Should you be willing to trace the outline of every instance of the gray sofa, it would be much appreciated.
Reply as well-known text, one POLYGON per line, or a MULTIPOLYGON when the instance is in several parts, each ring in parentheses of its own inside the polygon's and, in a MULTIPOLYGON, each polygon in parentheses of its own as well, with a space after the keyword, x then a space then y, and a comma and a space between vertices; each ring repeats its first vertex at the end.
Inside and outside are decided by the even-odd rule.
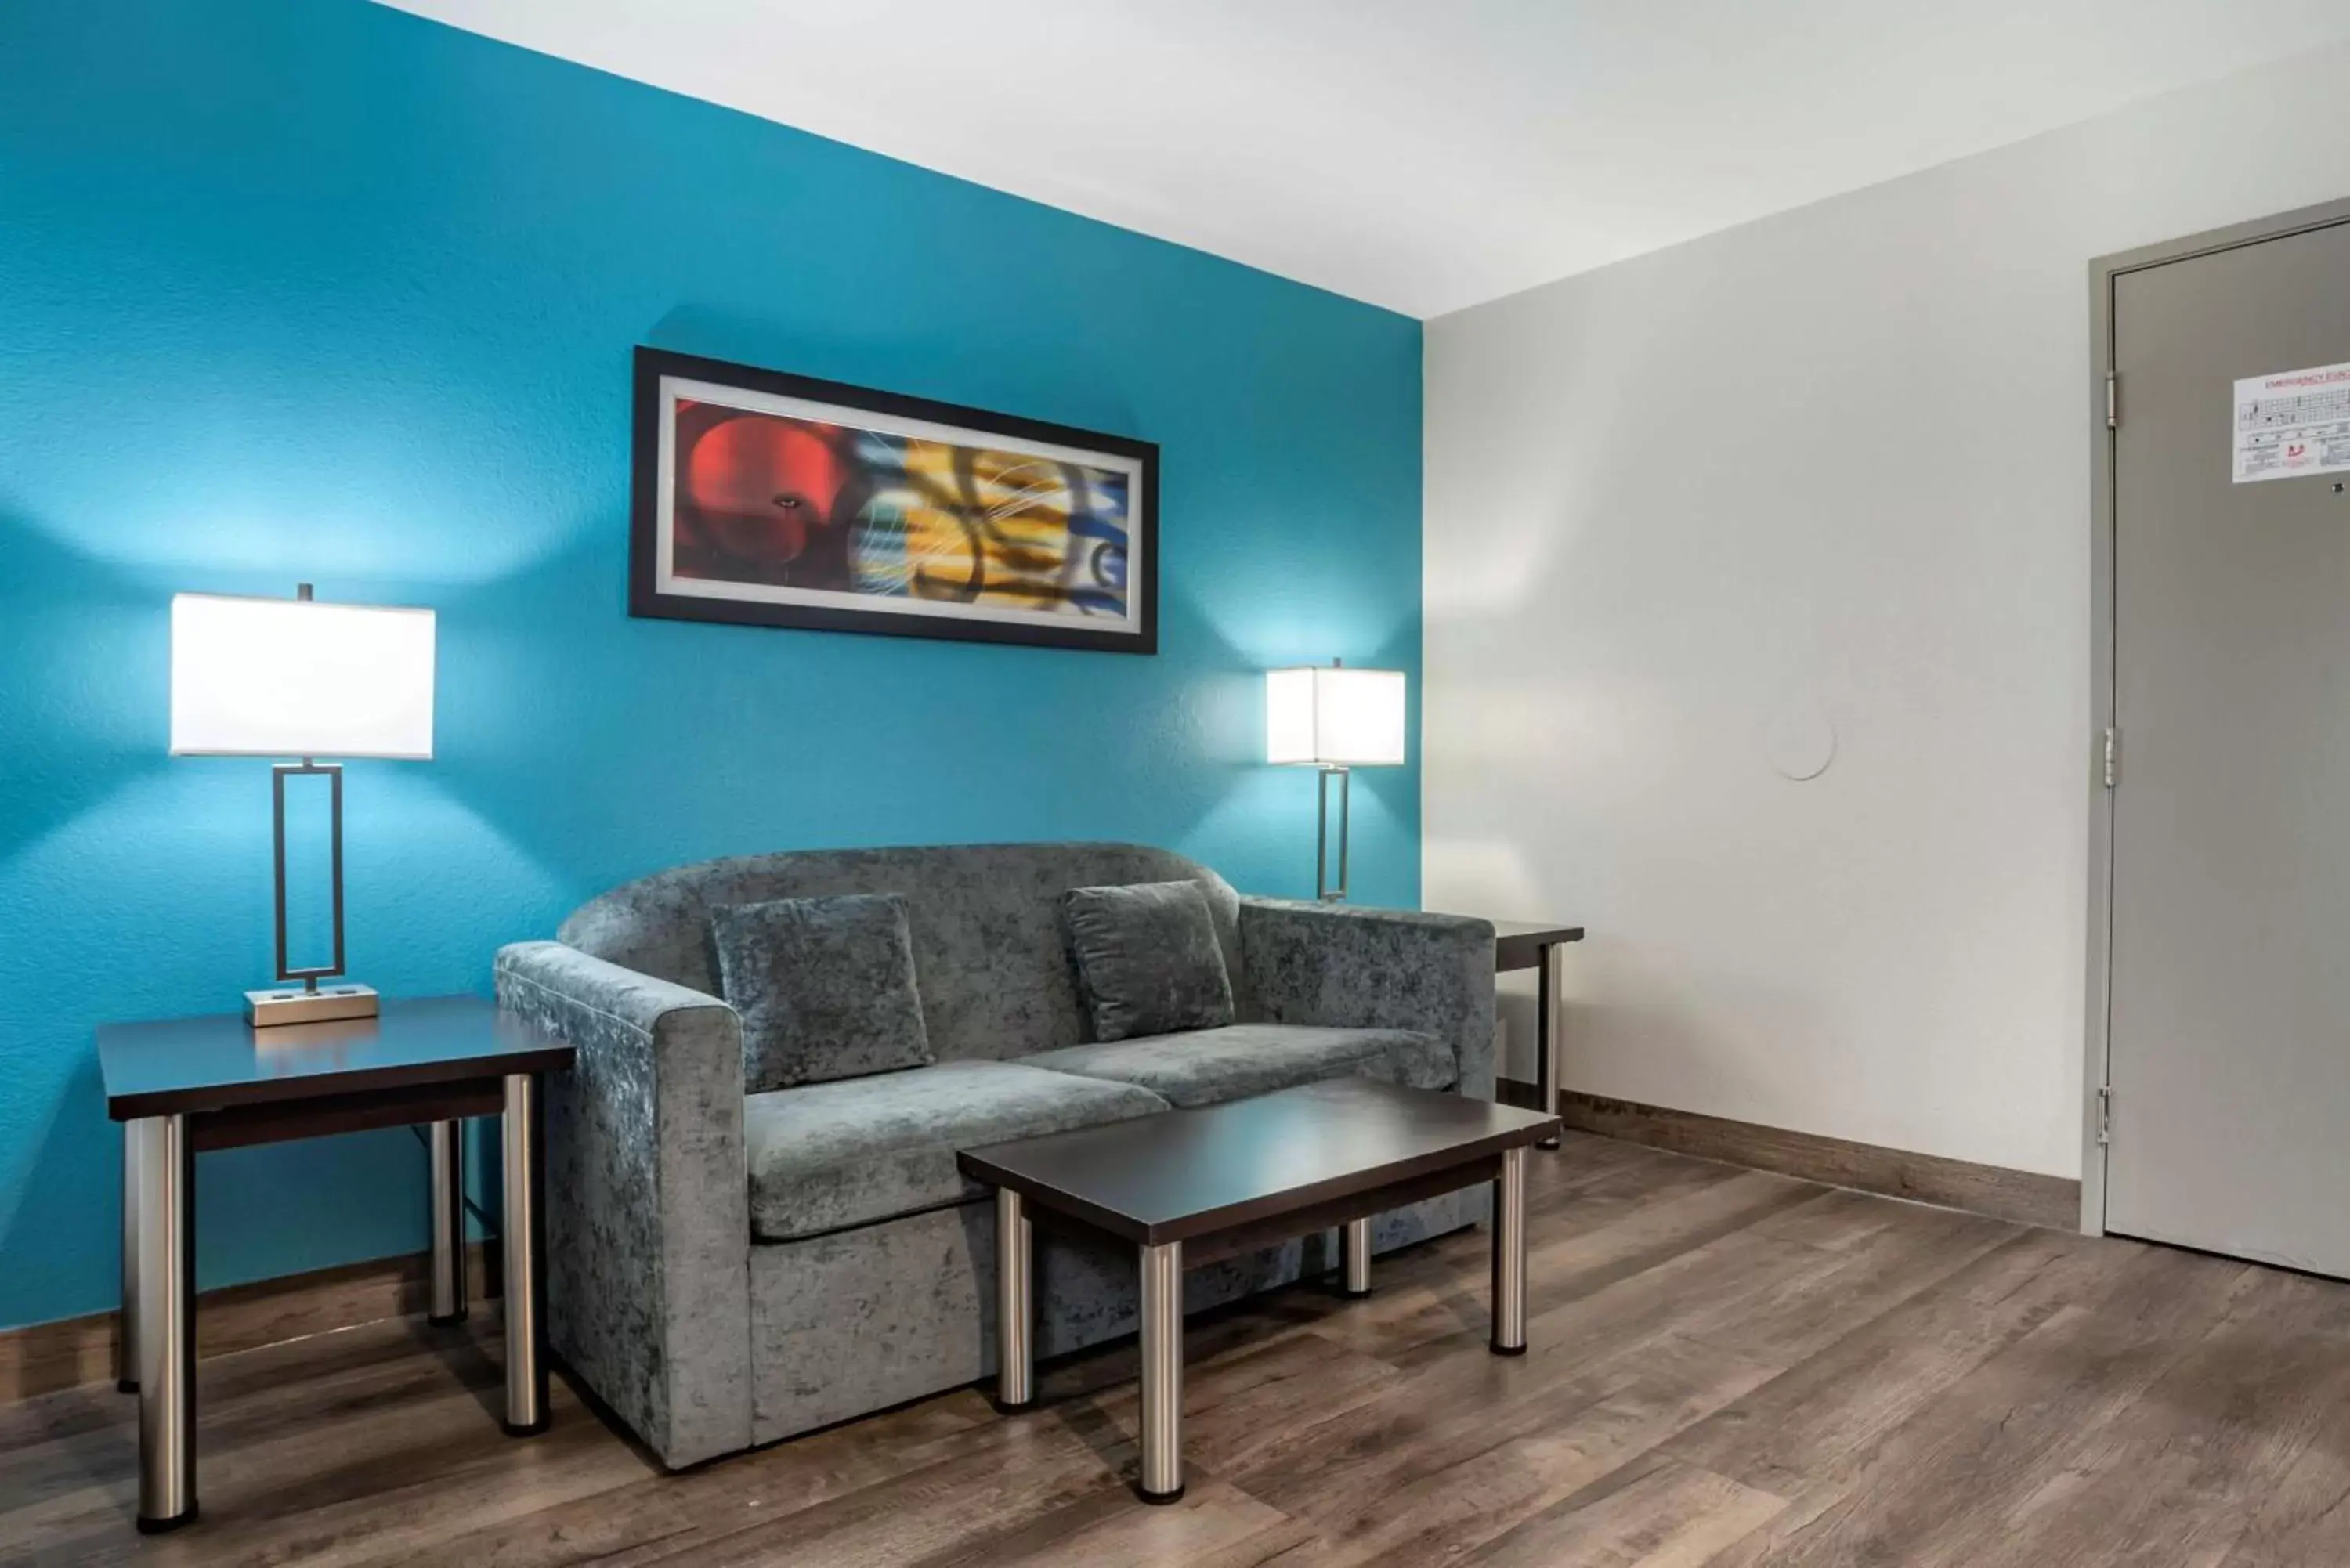
MULTIPOLYGON (((547 1318, 552 1350, 672 1469, 972 1382, 993 1371, 993 1205, 955 1169, 956 1147, 1241 1097, 1318 1079, 1363 1075, 1490 1098, 1494 1089, 1492 927, 1483 921, 1410 912, 1240 898, 1212 871, 1164 850, 1108 843, 794 852, 686 866, 615 889, 574 912, 554 940, 510 945, 496 959, 498 1000, 577 1045, 576 1070, 550 1077, 546 1096, 547 1318), (741 1023, 717 995, 708 911, 724 905, 845 892, 897 892, 906 902, 933 1065, 746 1096, 741 1023), (1232 1027, 1100 1045, 1088 1041, 1062 926, 1060 897, 1069 888, 1193 879, 1206 891, 1236 995, 1232 1027)), ((1134 1258, 1038 1233, 1039 1354, 1069 1352, 1134 1330, 1134 1258)), ((1191 1311, 1336 1265, 1333 1238, 1318 1236, 1191 1272, 1185 1303, 1191 1311)), ((1380 1251, 1479 1221, 1488 1199, 1482 1187, 1383 1215, 1373 1230, 1380 1251)))

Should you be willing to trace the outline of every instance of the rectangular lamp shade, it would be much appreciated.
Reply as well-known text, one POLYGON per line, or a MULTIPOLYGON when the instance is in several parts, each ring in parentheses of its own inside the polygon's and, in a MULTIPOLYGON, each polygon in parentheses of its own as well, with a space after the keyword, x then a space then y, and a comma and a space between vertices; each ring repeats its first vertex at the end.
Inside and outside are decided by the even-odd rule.
POLYGON ((173 754, 429 759, 432 756, 435 618, 432 610, 181 593, 172 606, 171 751, 173 754))
POLYGON ((1267 761, 1271 763, 1341 766, 1400 765, 1406 759, 1406 678, 1404 672, 1330 666, 1274 670, 1267 672, 1266 701, 1267 761))

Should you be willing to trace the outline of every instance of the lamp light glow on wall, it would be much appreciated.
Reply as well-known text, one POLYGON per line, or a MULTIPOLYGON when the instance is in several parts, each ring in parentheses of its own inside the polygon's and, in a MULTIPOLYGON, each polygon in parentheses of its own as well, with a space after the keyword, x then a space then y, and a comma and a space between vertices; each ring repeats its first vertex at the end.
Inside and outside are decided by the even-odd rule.
POLYGON ((1267 761, 1276 764, 1314 766, 1320 769, 1316 850, 1316 894, 1324 900, 1343 901, 1347 894, 1350 771, 1357 766, 1401 765, 1406 760, 1406 677, 1402 671, 1349 669, 1336 659, 1330 666, 1282 669, 1267 671, 1266 701, 1267 761), (1330 798, 1333 777, 1337 783, 1338 814, 1336 884, 1329 879, 1330 798))
POLYGON ((172 605, 171 750, 172 754, 297 757, 273 769, 276 978, 300 987, 246 992, 246 1018, 256 1026, 375 1016, 379 1000, 372 987, 350 983, 321 989, 317 981, 345 974, 341 767, 320 756, 426 760, 432 757, 435 620, 432 610, 319 603, 305 583, 294 600, 180 594, 172 605), (286 913, 286 783, 291 775, 325 775, 331 794, 332 962, 298 969, 289 964, 286 913))

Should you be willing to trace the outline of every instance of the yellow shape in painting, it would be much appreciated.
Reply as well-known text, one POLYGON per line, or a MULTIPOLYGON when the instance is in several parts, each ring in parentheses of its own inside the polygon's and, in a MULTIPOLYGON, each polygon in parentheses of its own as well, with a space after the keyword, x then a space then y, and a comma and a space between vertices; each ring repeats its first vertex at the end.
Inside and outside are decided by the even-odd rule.
POLYGON ((1072 566, 1071 519, 1076 503, 1061 463, 998 451, 961 449, 945 442, 908 441, 903 462, 909 488, 889 497, 902 504, 908 593, 936 600, 962 598, 975 576, 980 582, 977 604, 1029 609, 1066 607, 1072 566), (962 499, 970 507, 974 525, 940 504, 942 497, 962 499), (967 452, 971 464, 968 486, 955 468, 958 452, 967 452))

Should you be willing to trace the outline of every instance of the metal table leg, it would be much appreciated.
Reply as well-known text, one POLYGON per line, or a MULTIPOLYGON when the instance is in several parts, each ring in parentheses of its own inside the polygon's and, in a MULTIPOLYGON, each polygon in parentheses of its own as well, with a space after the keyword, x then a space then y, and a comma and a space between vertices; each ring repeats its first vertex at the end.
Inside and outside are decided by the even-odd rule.
MULTIPOLYGON (((1537 1072, 1536 1076, 1538 1108, 1544 1115, 1557 1115, 1558 1034, 1562 1011, 1557 999, 1559 947, 1555 944, 1541 949, 1538 973, 1537 1072)), ((1560 1138, 1555 1135, 1541 1141, 1539 1147, 1551 1150, 1560 1147, 1560 1138)))
POLYGON ((140 1199, 139 1137, 136 1123, 122 1125, 123 1149, 122 1189, 120 1218, 120 1314, 118 1324, 116 1366, 119 1393, 138 1392, 139 1209, 140 1199))
POLYGON ((1139 1248, 1140 1336, 1140 1466, 1138 1493, 1145 1503, 1168 1504, 1180 1501, 1184 1490, 1181 1459, 1182 1348, 1182 1245, 1180 1241, 1139 1248))
POLYGON ((465 1319, 468 1310, 466 1263, 463 1121, 446 1120, 429 1125, 432 1247, 431 1294, 428 1321, 435 1324, 451 1324, 465 1319))
POLYGON ((1500 1175, 1493 1187, 1494 1209, 1492 1266, 1492 1349, 1496 1355, 1519 1355, 1526 1350, 1526 1288, 1527 1257, 1525 1209, 1527 1153, 1523 1146, 1503 1152, 1500 1175))
POLYGON ((1349 1222, 1341 1228, 1341 1254, 1343 1293, 1350 1299, 1360 1299, 1371 1295, 1371 1220, 1365 1218, 1349 1222))
POLYGON ((128 1125, 137 1147, 139 1255, 136 1262, 140 1454, 139 1531, 149 1534, 168 1531, 194 1521, 198 1512, 195 1482, 193 1262, 193 1153, 183 1115, 143 1118, 128 1125))
POLYGON ((544 1323, 543 1253, 539 1239, 539 1172, 538 1082, 535 1074, 506 1075, 502 1124, 504 1284, 504 1299, 507 1411, 503 1425, 509 1436, 528 1436, 546 1430, 549 1420, 547 1378, 543 1357, 544 1323))
POLYGON ((1030 1408, 1035 1405, 1033 1338, 1032 1230, 1020 1194, 1001 1187, 996 1191, 999 1384, 994 1404, 999 1412, 1009 1414, 1030 1408))

